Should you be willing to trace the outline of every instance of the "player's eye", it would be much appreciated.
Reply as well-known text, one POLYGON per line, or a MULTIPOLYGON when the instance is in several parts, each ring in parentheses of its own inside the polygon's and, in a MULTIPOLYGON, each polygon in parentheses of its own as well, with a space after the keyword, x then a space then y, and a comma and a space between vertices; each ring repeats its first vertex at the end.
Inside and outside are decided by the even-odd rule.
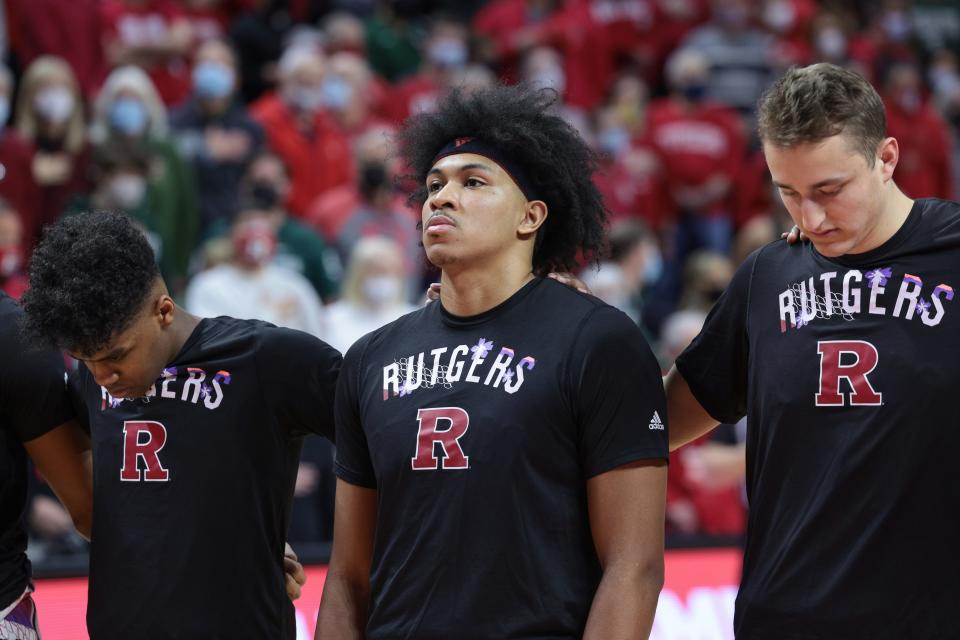
POLYGON ((483 186, 485 183, 481 180, 477 178, 471 177, 464 182, 465 186, 470 187, 476 187, 483 186))
POLYGON ((830 197, 835 196, 841 192, 842 186, 837 188, 828 190, 821 190, 820 193, 824 196, 830 197))
POLYGON ((427 188, 429 193, 435 193, 439 191, 444 185, 439 181, 433 181, 427 184, 427 188))

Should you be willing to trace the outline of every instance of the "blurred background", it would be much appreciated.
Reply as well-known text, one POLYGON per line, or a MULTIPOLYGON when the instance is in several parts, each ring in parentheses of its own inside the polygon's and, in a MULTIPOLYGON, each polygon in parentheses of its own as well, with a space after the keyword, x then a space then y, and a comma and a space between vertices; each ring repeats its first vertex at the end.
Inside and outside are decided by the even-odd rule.
MULTIPOLYGON (((176 297, 191 313, 261 319, 313 333, 343 352, 361 335, 415 308, 434 274, 425 262, 392 135, 407 116, 430 109, 451 87, 478 88, 502 81, 555 89, 561 99, 555 107, 601 155, 601 170, 595 178, 613 215, 606 258, 584 267, 581 276, 597 295, 634 318, 654 346, 665 370, 699 330, 706 314, 746 254, 778 237, 790 222, 772 188, 755 132, 755 105, 763 90, 790 65, 829 61, 858 70, 874 83, 887 105, 889 133, 901 142, 896 181, 909 196, 954 198, 958 182, 956 137, 960 131, 960 8, 954 0, 96 0, 4 0, 0 21, 0 288, 16 298, 25 290, 24 270, 43 225, 92 208, 126 211, 140 224, 176 297)), ((659 615, 690 621, 697 607, 719 617, 690 638, 723 638, 747 511, 742 488, 745 424, 725 425, 671 457, 667 521, 668 547, 721 549, 724 576, 716 599, 696 605, 696 579, 672 589, 671 567, 659 615)), ((307 562, 324 563, 330 548, 333 486, 331 446, 320 438, 308 438, 301 463, 289 539, 307 562)), ((82 575, 86 569, 86 547, 41 477, 34 475, 28 516, 32 556, 38 576, 82 575)))

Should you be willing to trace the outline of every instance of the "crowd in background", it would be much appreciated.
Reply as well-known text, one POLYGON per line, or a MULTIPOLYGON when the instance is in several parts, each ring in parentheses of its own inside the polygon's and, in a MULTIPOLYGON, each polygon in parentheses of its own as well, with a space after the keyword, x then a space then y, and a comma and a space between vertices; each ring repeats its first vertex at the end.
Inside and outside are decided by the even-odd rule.
MULTIPOLYGON (((405 203, 411 189, 391 136, 407 116, 430 109, 445 91, 517 82, 554 90, 560 98, 555 107, 598 151, 601 167, 596 179, 612 215, 608 254, 599 265, 585 265, 581 276, 596 294, 634 318, 658 350, 665 370, 699 330, 706 314, 746 254, 779 236, 789 220, 772 188, 755 132, 754 107, 763 90, 789 65, 828 61, 857 69, 877 86, 887 105, 889 130, 902 149, 895 181, 911 197, 955 198, 960 120, 960 11, 951 0, 395 0, 5 0, 1 43, 8 65, 0 68, 0 287, 15 298, 24 292, 24 267, 45 223, 93 209, 124 210, 143 227, 174 296, 193 314, 259 318, 313 333, 343 352, 360 336, 415 308, 432 278, 419 246, 418 213, 405 203)), ((743 425, 729 425, 672 457, 667 530, 673 536, 740 535, 745 527, 743 425)), ((291 541, 329 539, 333 486, 330 445, 308 438, 297 482, 291 541)), ((69 519, 38 477, 29 518, 40 555, 78 548, 69 519)))

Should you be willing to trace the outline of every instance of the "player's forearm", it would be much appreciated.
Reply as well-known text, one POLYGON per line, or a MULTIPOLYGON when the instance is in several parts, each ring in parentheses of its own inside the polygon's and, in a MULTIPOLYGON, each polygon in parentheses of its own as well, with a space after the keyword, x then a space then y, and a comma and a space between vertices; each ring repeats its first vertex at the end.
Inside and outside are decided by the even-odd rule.
POLYGON ((646 640, 651 632, 659 594, 663 584, 663 560, 661 555, 655 559, 640 563, 624 563, 623 567, 613 566, 606 569, 593 601, 583 639, 588 640, 646 640))
POLYGON ((318 615, 315 640, 363 640, 369 597, 368 590, 343 576, 328 574, 324 587, 318 615))
POLYGON ((667 404, 669 447, 671 451, 698 438, 707 433, 717 426, 718 422, 702 407, 675 366, 673 366, 664 381, 667 404))

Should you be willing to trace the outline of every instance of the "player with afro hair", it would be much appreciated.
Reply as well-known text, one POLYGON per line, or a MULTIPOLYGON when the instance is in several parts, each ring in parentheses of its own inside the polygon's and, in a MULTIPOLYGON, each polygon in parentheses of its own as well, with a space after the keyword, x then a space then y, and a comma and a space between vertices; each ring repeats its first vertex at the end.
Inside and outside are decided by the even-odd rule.
POLYGON ((560 640, 648 637, 662 583, 667 444, 664 395, 659 366, 635 323, 611 305, 543 276, 575 267, 579 258, 592 259, 601 251, 606 213, 592 179, 596 158, 574 129, 551 111, 555 92, 499 86, 473 92, 455 91, 440 100, 435 111, 410 118, 400 136, 400 149, 421 187, 412 196, 420 205, 422 240, 427 259, 441 271, 439 299, 359 339, 347 352, 338 382, 336 407, 337 493, 331 559, 319 612, 316 638, 550 638, 560 640))
POLYGON ((607 212, 592 176, 597 167, 597 157, 572 126, 551 110, 559 96, 552 90, 533 91, 507 86, 500 86, 481 92, 453 91, 439 106, 438 111, 421 114, 409 120, 400 137, 400 150, 419 186, 410 199, 421 206, 429 194, 423 183, 437 156, 451 140, 469 138, 495 148, 502 157, 507 157, 525 177, 526 184, 519 185, 545 202, 550 215, 539 231, 533 258, 533 272, 541 277, 551 272, 572 271, 577 265, 578 256, 588 260, 599 257, 603 249, 607 212))

